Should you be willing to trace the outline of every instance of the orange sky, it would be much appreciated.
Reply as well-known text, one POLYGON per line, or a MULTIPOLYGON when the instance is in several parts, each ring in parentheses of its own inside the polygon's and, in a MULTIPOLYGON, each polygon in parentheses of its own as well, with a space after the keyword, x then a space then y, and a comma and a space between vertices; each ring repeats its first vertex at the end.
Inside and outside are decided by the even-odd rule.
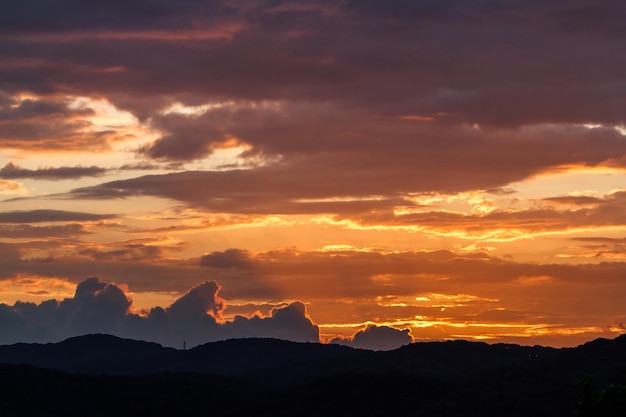
POLYGON ((53 10, 36 0, 28 0, 30 15, 15 4, 0 21, 0 320, 6 327, 1 343, 54 340, 79 332, 104 331, 150 339, 146 325, 160 314, 181 314, 197 296, 202 307, 193 317, 196 342, 255 334, 307 340, 316 324, 319 340, 349 343, 355 332, 387 325, 400 340, 416 340, 468 339, 570 347, 598 337, 612 338, 626 331, 623 295, 626 288, 626 77, 624 61, 626 7, 620 2, 563 1, 499 5, 479 1, 458 5, 441 2, 299 1, 286 4, 261 1, 146 5, 147 9, 93 5, 79 13, 62 6, 53 10), (287 313, 294 315, 283 333, 272 333, 287 313), (89 319, 78 324, 72 321, 79 312, 89 319))

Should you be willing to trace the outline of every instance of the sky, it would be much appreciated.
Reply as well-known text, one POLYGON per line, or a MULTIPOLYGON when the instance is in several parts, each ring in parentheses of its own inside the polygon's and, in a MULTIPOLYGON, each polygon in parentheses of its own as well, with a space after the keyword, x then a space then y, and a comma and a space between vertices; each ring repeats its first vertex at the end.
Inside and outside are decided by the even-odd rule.
POLYGON ((626 28, 626 3, 619 0, 466 0, 327 0, 56 1, 26 0, 4 5, 0 23, 0 343, 57 341, 76 334, 100 332, 153 341, 176 347, 232 337, 273 337, 384 349, 415 341, 458 339, 554 346, 574 346, 599 337, 613 338, 626 332, 626 28))

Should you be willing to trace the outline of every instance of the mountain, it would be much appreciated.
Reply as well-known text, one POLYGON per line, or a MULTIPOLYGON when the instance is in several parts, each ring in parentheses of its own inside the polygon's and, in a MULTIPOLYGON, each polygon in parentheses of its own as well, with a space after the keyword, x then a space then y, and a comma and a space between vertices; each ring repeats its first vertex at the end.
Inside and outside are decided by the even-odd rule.
POLYGON ((100 334, 95 334, 71 338, 58 343, 38 344, 21 343, 10 345, 0 345, 0 364, 25 364, 64 371, 72 373, 138 375, 162 372, 187 372, 216 374, 230 376, 309 361, 326 360, 372 352, 357 350, 338 345, 325 345, 317 343, 298 343, 275 339, 234 339, 209 343, 187 350, 177 350, 173 348, 167 348, 155 343, 119 338, 115 336, 100 334))
POLYGON ((626 416, 626 335, 612 340, 599 339, 574 348, 555 348, 459 341, 416 343, 388 352, 360 350, 343 346, 292 342, 270 339, 241 339, 210 343, 187 350, 165 348, 157 344, 118 338, 106 335, 89 335, 49 344, 19 344, 0 346, 0 395, 4 395, 3 415, 43 414, 35 406, 45 400, 49 403, 48 415, 85 415, 83 405, 96 401, 99 405, 97 411, 90 410, 89 415, 179 415, 199 415, 204 406, 223 415, 243 416, 320 415, 345 415, 508 416, 626 416))
POLYGON ((150 373, 159 371, 158 365, 159 359, 178 354, 174 348, 167 348, 155 343, 125 339, 103 334, 93 334, 84 336, 74 337, 58 343, 36 344, 21 343, 0 346, 0 363, 9 364, 27 364, 39 367, 61 370, 73 373, 97 373, 127 374, 150 373))

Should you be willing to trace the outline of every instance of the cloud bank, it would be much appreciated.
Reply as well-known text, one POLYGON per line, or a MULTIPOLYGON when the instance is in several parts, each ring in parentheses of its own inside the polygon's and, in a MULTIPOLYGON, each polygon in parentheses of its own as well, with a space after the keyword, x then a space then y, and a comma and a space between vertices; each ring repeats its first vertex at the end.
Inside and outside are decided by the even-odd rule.
POLYGON ((261 337, 282 339, 300 342, 319 342, 319 329, 307 315, 305 305, 298 301, 282 307, 273 309, 267 317, 256 315, 251 317, 237 316, 231 321, 222 321, 221 314, 225 307, 225 301, 218 295, 220 288, 215 281, 206 281, 195 286, 168 307, 155 307, 144 314, 137 314, 131 310, 132 302, 119 285, 102 281, 94 277, 85 280, 78 284, 74 296, 61 301, 49 300, 41 303, 17 302, 12 306, 0 303, 0 343, 5 344, 20 342, 43 342, 58 341, 73 336, 92 333, 105 333, 123 337, 157 342, 165 346, 182 347, 184 342, 189 347, 213 341, 235 338, 261 337))
MULTIPOLYGON (((29 302, 17 302, 12 306, 0 303, 0 344, 9 344, 21 342, 53 342, 84 334, 103 333, 134 339, 151 341, 177 348, 184 346, 191 347, 209 342, 237 338, 274 338, 299 342, 320 342, 319 329, 310 318, 304 303, 296 301, 280 307, 273 307, 265 317, 258 312, 250 316, 236 315, 229 321, 222 319, 222 313, 226 307, 226 301, 219 296, 220 286, 214 281, 206 281, 196 285, 166 308, 156 307, 140 314, 133 311, 132 302, 120 285, 102 281, 95 276, 78 283, 73 297, 58 301, 53 299, 37 304, 29 302)), ((368 325, 350 338, 334 339, 330 342, 357 348, 375 350, 390 350, 413 342, 409 329, 400 330, 386 326, 368 325)))

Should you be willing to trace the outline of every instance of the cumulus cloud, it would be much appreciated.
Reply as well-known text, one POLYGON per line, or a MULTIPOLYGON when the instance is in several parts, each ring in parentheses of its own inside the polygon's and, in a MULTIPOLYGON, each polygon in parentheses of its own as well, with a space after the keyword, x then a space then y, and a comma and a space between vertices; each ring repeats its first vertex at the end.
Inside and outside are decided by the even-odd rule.
POLYGON ((232 338, 269 337, 304 342, 319 342, 319 329, 307 315, 305 305, 300 302, 294 302, 286 306, 272 309, 267 317, 256 315, 251 317, 237 316, 231 321, 223 321, 220 316, 225 307, 225 301, 218 295, 220 288, 215 281, 206 281, 195 286, 168 307, 155 307, 142 316, 132 311, 132 301, 125 293, 122 287, 114 283, 108 283, 94 277, 79 283, 73 297, 61 301, 49 300, 38 304, 18 301, 12 306, 0 303, 0 343, 6 344, 20 342, 41 342, 56 341, 78 335, 92 333, 106 333, 120 336, 157 342, 167 346, 181 347, 184 341, 189 347, 208 342, 232 338))
POLYGON ((92 332, 94 328, 103 333, 115 333, 118 327, 122 324, 131 304, 130 300, 119 286, 101 281, 97 278, 90 278, 78 284, 74 297, 63 301, 60 305, 66 319, 66 323, 71 330, 79 334, 92 332))
POLYGON ((224 335, 229 338, 238 337, 243 334, 246 337, 267 337, 291 340, 302 342, 315 342, 319 341, 319 328, 312 324, 311 320, 307 317, 305 305, 301 302, 293 302, 286 306, 279 308, 275 308, 270 311, 270 317, 261 317, 257 315, 250 318, 242 316, 236 316, 232 322, 228 322, 224 324, 224 335))
POLYGON ((2 343, 13 343, 21 341, 57 341, 73 335, 89 333, 108 333, 115 334, 122 330, 124 318, 128 314, 131 302, 118 285, 102 282, 97 278, 89 278, 80 283, 77 287, 74 296, 61 301, 53 300, 45 301, 37 305, 29 302, 17 302, 12 306, 2 305, 3 316, 0 320, 3 329, 1 339, 2 343))
POLYGON ((207 281, 192 288, 184 295, 173 303, 167 310, 171 317, 184 319, 202 316, 208 313, 215 318, 219 318, 224 306, 224 300, 220 299, 217 295, 219 288, 217 284, 213 281, 209 282, 207 281))
POLYGON ((402 330, 387 326, 367 325, 365 328, 358 331, 350 338, 343 339, 339 338, 333 339, 330 343, 342 344, 356 348, 374 350, 393 350, 405 345, 412 343, 413 340, 410 334, 410 329, 402 329, 402 330))

